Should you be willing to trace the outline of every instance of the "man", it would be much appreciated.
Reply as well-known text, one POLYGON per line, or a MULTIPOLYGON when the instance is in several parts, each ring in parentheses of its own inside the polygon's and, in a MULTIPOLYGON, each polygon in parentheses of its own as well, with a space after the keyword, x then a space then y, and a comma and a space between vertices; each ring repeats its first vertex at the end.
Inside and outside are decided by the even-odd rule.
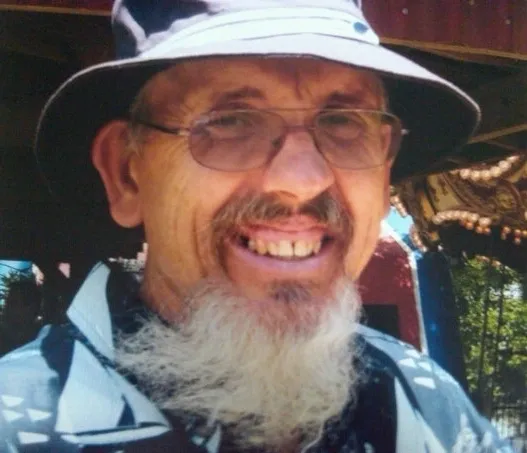
POLYGON ((123 228, 143 227, 149 250, 141 285, 106 263, 95 266, 69 307, 67 326, 45 327, 35 342, 8 355, 0 365, 2 452, 46 452, 385 452, 508 451, 450 376, 411 347, 357 324, 360 304, 353 285, 375 249, 381 219, 387 213, 390 175, 396 180, 428 170, 469 137, 479 118, 477 106, 457 88, 409 61, 382 48, 355 3, 344 0, 190 1, 157 3, 118 0, 113 11, 118 50, 124 59, 91 68, 68 80, 48 103, 40 122, 36 153, 54 192, 72 201, 88 197, 99 183, 87 173, 90 156, 104 187, 111 218, 123 228))

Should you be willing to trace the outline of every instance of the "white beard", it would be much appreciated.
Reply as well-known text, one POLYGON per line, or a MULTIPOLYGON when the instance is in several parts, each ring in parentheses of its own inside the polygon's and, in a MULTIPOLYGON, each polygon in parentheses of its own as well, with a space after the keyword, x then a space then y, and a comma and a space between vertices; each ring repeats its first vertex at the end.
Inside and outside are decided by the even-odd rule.
POLYGON ((177 414, 199 414, 209 422, 218 421, 230 431, 239 447, 265 447, 273 449, 292 440, 302 440, 303 446, 316 439, 328 419, 339 414, 347 403, 353 402, 355 385, 359 377, 353 362, 358 353, 354 340, 361 303, 352 283, 344 282, 331 300, 321 303, 271 301, 265 310, 254 310, 254 302, 235 296, 226 288, 204 284, 188 301, 189 316, 178 325, 168 326, 156 318, 147 320, 137 334, 118 339, 117 360, 120 367, 136 376, 159 407, 177 414), (286 312, 277 324, 283 326, 286 319, 290 322, 289 330, 270 328, 271 317, 281 310, 286 312), (303 311, 307 313, 304 327, 299 316, 303 311), (297 315, 295 327, 291 321, 292 314, 297 315))

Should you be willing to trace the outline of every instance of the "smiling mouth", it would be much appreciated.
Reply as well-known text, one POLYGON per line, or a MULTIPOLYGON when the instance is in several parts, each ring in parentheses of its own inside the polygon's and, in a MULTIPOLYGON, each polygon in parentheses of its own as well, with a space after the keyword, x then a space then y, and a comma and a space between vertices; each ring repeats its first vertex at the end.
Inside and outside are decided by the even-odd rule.
POLYGON ((259 238, 253 238, 243 235, 238 235, 235 241, 237 245, 242 247, 254 254, 259 256, 291 261, 294 260, 301 260, 313 257, 317 255, 331 243, 335 240, 330 235, 325 235, 317 239, 301 239, 293 240, 283 239, 271 241, 259 238))

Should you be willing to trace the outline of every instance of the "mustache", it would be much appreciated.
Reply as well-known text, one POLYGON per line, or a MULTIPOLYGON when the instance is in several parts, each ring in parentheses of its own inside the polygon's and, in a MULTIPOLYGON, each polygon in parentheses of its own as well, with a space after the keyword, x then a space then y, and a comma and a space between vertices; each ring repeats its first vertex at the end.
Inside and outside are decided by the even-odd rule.
POLYGON ((284 220, 295 215, 309 216, 318 223, 328 228, 331 233, 346 238, 351 234, 352 223, 348 211, 339 200, 327 192, 323 192, 316 197, 300 206, 287 203, 282 196, 272 193, 263 194, 251 193, 234 198, 225 204, 218 212, 213 219, 211 226, 215 237, 221 239, 227 233, 239 225, 245 225, 253 223, 268 222, 284 220))

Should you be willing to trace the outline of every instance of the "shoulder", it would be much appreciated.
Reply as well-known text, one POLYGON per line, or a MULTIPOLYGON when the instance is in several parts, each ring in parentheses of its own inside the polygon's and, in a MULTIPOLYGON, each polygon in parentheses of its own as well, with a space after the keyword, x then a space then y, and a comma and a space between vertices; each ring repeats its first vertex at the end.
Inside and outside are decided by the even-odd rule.
POLYGON ((35 340, 7 354, 0 359, 0 388, 6 388, 19 387, 28 382, 41 381, 43 378, 47 380, 51 376, 56 376, 57 372, 54 368, 52 355, 61 356, 63 361, 68 356, 64 354, 70 347, 72 339, 68 336, 65 327, 45 326, 41 330, 35 340), (23 382, 17 382, 16 378, 19 374, 23 374, 23 382))
POLYGON ((363 344, 366 370, 370 369, 390 376, 394 396, 397 425, 397 439, 403 446, 407 441, 409 446, 414 445, 417 440, 428 447, 437 445, 437 449, 433 448, 429 451, 495 451, 506 452, 510 451, 508 444, 500 439, 490 422, 480 415, 462 388, 455 379, 432 359, 412 346, 390 336, 369 328, 361 326, 358 333, 359 341, 363 344))
POLYGON ((431 358, 426 354, 418 350, 413 346, 381 332, 361 325, 358 332, 359 340, 363 344, 366 360, 366 366, 383 367, 390 371, 413 387, 435 390, 439 388, 464 392, 457 381, 431 358))
POLYGON ((25 451, 24 446, 43 447, 52 440, 58 405, 63 384, 63 378, 66 373, 71 354, 71 340, 64 328, 46 326, 40 332, 36 339, 24 346, 9 353, 0 359, 0 452, 7 451, 25 451))

